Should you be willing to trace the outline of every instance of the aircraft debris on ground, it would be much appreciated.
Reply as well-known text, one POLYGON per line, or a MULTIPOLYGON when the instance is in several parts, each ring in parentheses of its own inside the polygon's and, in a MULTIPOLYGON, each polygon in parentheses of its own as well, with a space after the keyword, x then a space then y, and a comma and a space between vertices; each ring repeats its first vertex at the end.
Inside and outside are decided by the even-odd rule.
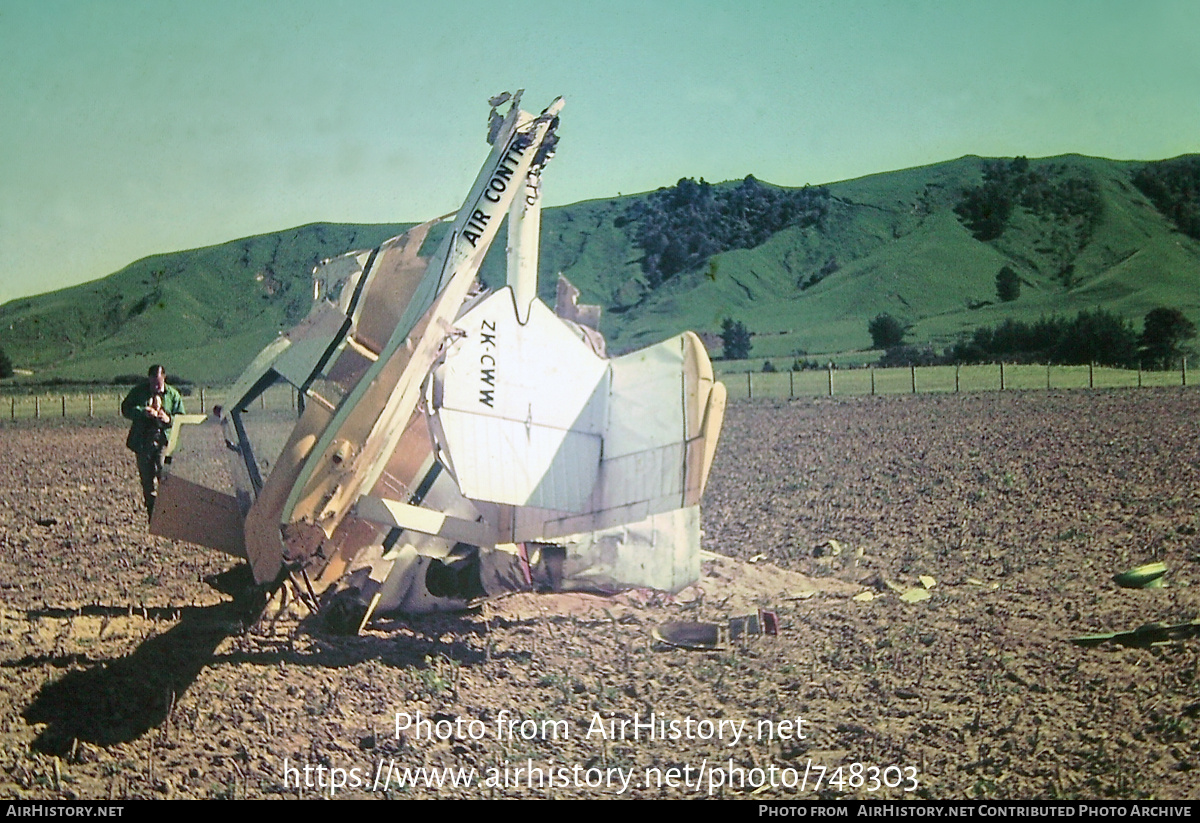
POLYGON ((259 586, 282 586, 350 631, 361 629, 375 612, 419 613, 463 608, 478 599, 517 591, 616 590, 637 586, 676 592, 700 577, 700 501, 711 466, 727 400, 699 338, 690 331, 638 351, 610 358, 598 329, 600 309, 578 304, 578 291, 560 277, 554 310, 537 297, 542 174, 556 147, 561 97, 536 116, 521 110, 521 92, 494 96, 489 121, 490 153, 460 210, 369 249, 327 260, 314 270, 314 307, 305 320, 261 351, 214 415, 177 416, 171 434, 170 461, 150 528, 156 534, 212 547, 246 559, 259 586), (477 280, 478 269, 507 216, 507 284, 489 293, 477 280), (256 401, 279 385, 296 391, 298 412, 269 411, 256 401), (432 255, 421 253, 437 223, 450 223, 432 255), (228 458, 233 474, 216 470, 218 452, 228 458))

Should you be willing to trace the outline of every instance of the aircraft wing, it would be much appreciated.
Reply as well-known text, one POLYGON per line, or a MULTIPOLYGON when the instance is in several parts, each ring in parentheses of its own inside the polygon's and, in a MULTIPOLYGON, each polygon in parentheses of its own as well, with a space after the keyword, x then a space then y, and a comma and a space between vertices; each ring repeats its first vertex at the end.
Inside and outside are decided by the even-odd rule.
POLYGON ((653 515, 696 505, 703 491, 724 409, 724 388, 716 383, 700 340, 690 332, 611 361, 595 354, 579 333, 535 299, 526 321, 519 321, 510 289, 501 289, 460 318, 457 325, 463 334, 454 340, 435 374, 430 405, 441 450, 461 489, 508 541, 542 540, 634 522, 653 515))

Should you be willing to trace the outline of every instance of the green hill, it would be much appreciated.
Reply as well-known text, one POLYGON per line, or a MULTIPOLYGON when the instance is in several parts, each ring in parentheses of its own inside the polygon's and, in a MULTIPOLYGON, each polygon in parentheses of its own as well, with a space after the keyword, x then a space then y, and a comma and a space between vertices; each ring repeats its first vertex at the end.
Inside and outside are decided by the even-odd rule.
MULTIPOLYGON (((542 285, 549 299, 559 271, 583 290, 583 300, 605 306, 603 327, 613 351, 629 350, 689 328, 715 334, 726 317, 744 321, 753 334, 753 358, 831 355, 870 348, 867 321, 885 311, 909 326, 907 342, 942 348, 966 330, 1012 318, 1025 320, 1101 307, 1140 323, 1146 312, 1159 305, 1180 308, 1194 321, 1200 321, 1200 241, 1183 233, 1133 182, 1147 164, 1066 155, 1048 159, 995 161, 974 157, 836 183, 813 191, 779 189, 750 179, 711 186, 693 183, 653 193, 584 202, 545 211, 543 222, 542 285), (996 274, 1006 265, 1018 272, 1021 285, 1018 299, 1003 303, 996 296, 996 274)), ((146 258, 98 281, 0 306, 0 344, 17 367, 34 370, 35 378, 100 379, 142 371, 151 360, 164 361, 175 374, 206 383, 231 380, 265 343, 306 314, 311 300, 309 273, 318 260, 379 243, 404 227, 316 224, 206 248, 146 258)), ((502 280, 503 242, 499 241, 481 271, 486 283, 502 280)), ((1168 215, 1195 199, 1194 188, 1183 187, 1168 215)), ((1171 161, 1194 169, 1197 157, 1171 161)), ((1176 176, 1174 165, 1152 164, 1176 176)))

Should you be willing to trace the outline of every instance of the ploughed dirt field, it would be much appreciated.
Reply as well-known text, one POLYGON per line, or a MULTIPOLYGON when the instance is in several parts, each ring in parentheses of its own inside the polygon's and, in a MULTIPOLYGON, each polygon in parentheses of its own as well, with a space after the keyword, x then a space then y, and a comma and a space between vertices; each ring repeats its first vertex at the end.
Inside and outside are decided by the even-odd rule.
POLYGON ((707 577, 674 598, 642 590, 607 599, 578 595, 514 596, 465 615, 377 622, 361 637, 333 636, 296 604, 256 621, 226 593, 237 584, 234 559, 146 536, 133 463, 118 425, 9 425, 0 433, 0 796, 25 798, 522 797, 1194 798, 1200 795, 1200 637, 1147 631, 1137 642, 1076 646, 1069 638, 1200 617, 1200 391, 1165 390, 910 396, 732 404, 705 503, 705 549, 727 557, 706 561, 707 577), (666 648, 651 633, 664 621, 725 620, 762 606, 777 610, 783 632, 707 652, 666 648), (1119 589, 1112 575, 1151 560, 1167 564, 1164 588, 1119 589))

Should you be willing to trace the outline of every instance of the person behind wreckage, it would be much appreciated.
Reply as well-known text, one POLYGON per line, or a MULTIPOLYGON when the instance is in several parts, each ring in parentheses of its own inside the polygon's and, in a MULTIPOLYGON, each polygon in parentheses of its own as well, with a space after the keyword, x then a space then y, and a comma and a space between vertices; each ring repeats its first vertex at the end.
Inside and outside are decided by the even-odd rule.
POLYGON ((148 370, 146 382, 134 387, 125 397, 121 406, 122 415, 132 421, 125 445, 135 454, 148 519, 152 516, 159 481, 163 468, 163 450, 167 444, 172 417, 185 413, 182 397, 175 388, 167 385, 165 371, 161 365, 155 364, 148 370))

